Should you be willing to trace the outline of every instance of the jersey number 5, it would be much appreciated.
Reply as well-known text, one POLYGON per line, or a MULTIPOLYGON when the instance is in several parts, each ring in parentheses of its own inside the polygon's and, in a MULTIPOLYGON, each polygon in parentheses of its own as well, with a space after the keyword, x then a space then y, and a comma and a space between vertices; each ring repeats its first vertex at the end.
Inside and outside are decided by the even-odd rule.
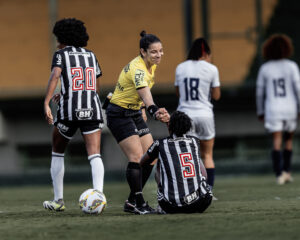
POLYGON ((191 153, 182 153, 184 154, 179 154, 180 158, 181 166, 182 166, 182 170, 184 178, 195 177, 195 169, 191 153))
POLYGON ((96 90, 96 81, 94 68, 90 67, 85 68, 85 74, 83 74, 83 68, 81 67, 73 67, 72 69, 71 67, 72 81, 72 89, 73 91, 86 90, 96 90), (84 82, 85 84, 85 90, 84 87, 84 82))

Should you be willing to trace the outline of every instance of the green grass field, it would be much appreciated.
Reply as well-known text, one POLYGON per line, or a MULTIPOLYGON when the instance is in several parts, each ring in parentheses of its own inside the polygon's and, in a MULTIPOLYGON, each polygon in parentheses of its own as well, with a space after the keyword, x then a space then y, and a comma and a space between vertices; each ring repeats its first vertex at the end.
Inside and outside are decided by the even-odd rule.
MULTIPOLYGON (((0 187, 0 240, 11 239, 70 239, 74 240, 81 239, 125 239, 210 239, 299 239, 300 209, 300 175, 295 175, 295 182, 282 186, 276 186, 273 176, 242 176, 218 177, 214 193, 219 200, 213 202, 206 212, 201 214, 151 215, 141 216, 126 214, 121 210, 128 191, 127 183, 106 183, 105 188, 105 193, 109 204, 102 215, 96 216, 83 214, 78 206, 78 198, 85 189, 89 188, 88 184, 65 186, 65 202, 67 208, 65 212, 49 212, 42 208, 42 201, 52 199, 51 186, 0 187)), ((156 206, 155 195, 156 191, 154 182, 150 182, 144 191, 145 197, 152 206, 156 206)))

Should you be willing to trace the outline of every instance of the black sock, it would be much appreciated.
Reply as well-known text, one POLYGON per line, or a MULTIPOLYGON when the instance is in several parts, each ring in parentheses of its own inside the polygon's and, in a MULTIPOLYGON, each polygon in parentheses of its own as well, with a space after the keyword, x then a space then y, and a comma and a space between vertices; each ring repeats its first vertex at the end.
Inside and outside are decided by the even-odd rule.
POLYGON ((272 150, 272 154, 271 152, 273 165, 273 170, 275 173, 277 177, 281 175, 282 169, 282 156, 281 151, 277 150, 272 150))
POLYGON ((151 174, 153 167, 153 165, 146 165, 142 167, 142 187, 143 189, 145 185, 151 174))
POLYGON ((143 198, 142 191, 142 180, 141 169, 139 164, 134 162, 129 162, 127 167, 126 174, 127 181, 129 185, 131 191, 129 197, 128 196, 128 201, 132 203, 135 202, 136 202, 137 205, 140 206, 145 202, 143 198), (138 196, 137 198, 137 194, 138 192, 138 196))
POLYGON ((206 168, 207 176, 207 183, 211 188, 212 189, 214 185, 215 173, 215 168, 206 168))
POLYGON ((283 170, 286 172, 290 172, 291 170, 291 164, 292 154, 292 150, 287 150, 286 148, 283 152, 283 170))

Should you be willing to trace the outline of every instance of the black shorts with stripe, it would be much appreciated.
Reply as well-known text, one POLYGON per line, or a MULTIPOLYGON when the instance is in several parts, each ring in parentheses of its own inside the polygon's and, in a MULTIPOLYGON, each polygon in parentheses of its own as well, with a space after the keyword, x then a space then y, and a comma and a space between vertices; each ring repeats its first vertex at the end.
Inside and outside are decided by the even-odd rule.
POLYGON ((150 131, 147 125, 142 116, 141 110, 134 110, 126 109, 114 104, 109 103, 106 110, 107 121, 107 125, 110 130, 118 143, 123 140, 131 136, 136 135, 140 137, 150 133, 150 131))
POLYGON ((182 206, 178 206, 175 204, 168 201, 164 199, 160 199, 158 202, 161 208, 167 213, 201 213, 205 211, 210 205, 212 200, 212 195, 209 191, 205 194, 201 193, 200 189, 199 191, 198 189, 199 198, 191 203, 192 204, 187 204, 182 206))
POLYGON ((103 128, 103 124, 102 121, 94 120, 73 121, 63 120, 57 119, 54 123, 54 124, 57 128, 62 136, 63 136, 68 139, 72 139, 73 135, 76 133, 77 129, 80 129, 81 133, 84 134, 89 134, 100 130, 103 128))

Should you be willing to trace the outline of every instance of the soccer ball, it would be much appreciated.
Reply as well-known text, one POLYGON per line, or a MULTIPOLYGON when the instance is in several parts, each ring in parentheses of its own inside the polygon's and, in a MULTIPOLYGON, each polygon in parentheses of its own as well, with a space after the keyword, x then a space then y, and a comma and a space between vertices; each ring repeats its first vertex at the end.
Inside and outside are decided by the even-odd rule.
POLYGON ((99 190, 93 189, 88 189, 82 193, 79 199, 79 205, 81 209, 84 213, 91 214, 98 214, 102 213, 105 208, 107 204, 105 195, 101 192, 99 190))

